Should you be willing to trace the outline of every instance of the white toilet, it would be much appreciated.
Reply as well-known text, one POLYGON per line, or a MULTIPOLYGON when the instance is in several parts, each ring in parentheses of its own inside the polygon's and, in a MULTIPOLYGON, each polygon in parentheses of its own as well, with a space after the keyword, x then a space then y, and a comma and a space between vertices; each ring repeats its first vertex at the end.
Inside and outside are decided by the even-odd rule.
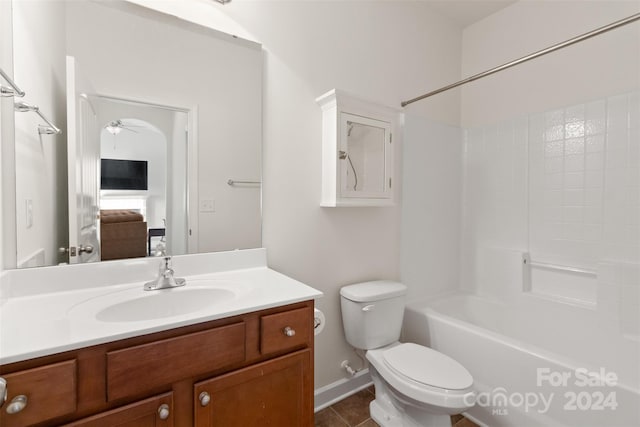
POLYGON ((432 349, 416 344, 399 342, 405 304, 406 285, 390 281, 372 281, 343 287, 340 292, 343 323, 347 341, 356 348, 365 350, 375 388, 376 399, 370 403, 371 418, 383 427, 404 427, 451 426, 450 415, 460 413, 472 407, 475 401, 472 376, 461 364, 449 357, 432 349))

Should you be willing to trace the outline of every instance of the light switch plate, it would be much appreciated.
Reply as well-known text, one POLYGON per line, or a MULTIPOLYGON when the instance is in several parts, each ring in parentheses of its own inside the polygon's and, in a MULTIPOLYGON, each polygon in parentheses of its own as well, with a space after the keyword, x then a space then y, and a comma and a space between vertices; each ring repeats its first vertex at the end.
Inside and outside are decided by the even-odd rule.
POLYGON ((199 211, 202 213, 211 213, 215 212, 215 204, 213 199, 202 199, 200 200, 200 204, 199 211))

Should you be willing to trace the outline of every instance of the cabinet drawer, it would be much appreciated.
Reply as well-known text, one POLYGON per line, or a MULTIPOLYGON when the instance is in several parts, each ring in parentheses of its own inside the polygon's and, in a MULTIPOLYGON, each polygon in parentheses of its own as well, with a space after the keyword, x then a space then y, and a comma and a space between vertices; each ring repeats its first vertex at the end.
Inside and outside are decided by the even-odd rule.
POLYGON ((54 364, 47 365, 32 369, 12 373, 3 376, 7 383, 7 389, 8 393, 7 400, 0 411, 0 426, 8 426, 17 427, 35 424, 61 416, 73 413, 76 409, 77 371, 77 365, 75 360, 71 360, 54 364), (7 412, 12 400, 19 396, 26 396, 26 406, 19 412, 11 414, 7 412))
POLYGON ((107 368, 107 397, 109 401, 129 396, 139 395, 155 388, 187 378, 220 369, 245 360, 245 324, 242 322, 195 333, 110 352, 106 354, 107 368))
POLYGON ((155 427, 173 427, 174 414, 173 397, 173 393, 167 393, 162 395, 143 400, 129 405, 89 417, 66 425, 65 427, 112 427, 116 426, 155 427))
POLYGON ((268 354, 293 349, 297 347, 303 347, 309 344, 312 338, 311 334, 312 326, 312 311, 310 307, 306 307, 279 313, 261 316, 261 341, 260 350, 262 354, 268 354))

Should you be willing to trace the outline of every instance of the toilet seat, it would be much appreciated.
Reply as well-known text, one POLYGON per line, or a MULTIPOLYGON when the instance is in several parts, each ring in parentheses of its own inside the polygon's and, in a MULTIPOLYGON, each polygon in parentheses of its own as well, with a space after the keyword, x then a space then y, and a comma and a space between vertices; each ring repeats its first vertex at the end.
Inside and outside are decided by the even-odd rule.
MULTIPOLYGON (((468 409, 475 401, 475 394, 472 387, 472 378, 466 369, 449 357, 430 349, 433 352, 456 363, 463 373, 456 369, 456 374, 465 381, 459 381, 458 384, 467 383, 468 387, 456 389, 449 389, 442 386, 426 384, 416 380, 404 374, 385 360, 385 353, 398 347, 409 345, 410 346, 396 352, 400 354, 406 352, 410 354, 409 359, 414 356, 417 361, 421 354, 426 354, 421 350, 416 350, 413 346, 425 348, 416 344, 404 344, 396 343, 386 347, 367 351, 366 356, 373 367, 388 385, 403 395, 415 401, 449 410, 451 414, 457 413, 468 409), (465 377, 464 372, 468 376, 469 382, 465 377)), ((422 372, 430 367, 424 362, 418 362, 411 365, 417 370, 420 365, 422 372)), ((390 358, 394 361, 394 352, 390 352, 390 358)), ((440 360, 438 355, 428 360, 440 360)), ((425 380, 423 376, 418 377, 425 380)))
POLYGON ((472 386, 473 379, 470 373, 459 363, 450 357, 427 347, 412 343, 404 343, 385 350, 382 355, 384 361, 393 372, 406 378, 428 386, 450 390, 463 390, 472 386))

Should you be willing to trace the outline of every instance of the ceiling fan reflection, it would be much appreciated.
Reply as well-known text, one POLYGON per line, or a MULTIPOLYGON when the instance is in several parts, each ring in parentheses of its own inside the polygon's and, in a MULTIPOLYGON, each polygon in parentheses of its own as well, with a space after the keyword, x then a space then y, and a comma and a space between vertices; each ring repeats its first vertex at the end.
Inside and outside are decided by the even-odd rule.
POLYGON ((132 128, 144 127, 139 125, 127 124, 119 119, 108 122, 104 127, 107 131, 113 135, 119 134, 122 130, 126 130, 132 132, 137 133, 139 132, 132 128))

